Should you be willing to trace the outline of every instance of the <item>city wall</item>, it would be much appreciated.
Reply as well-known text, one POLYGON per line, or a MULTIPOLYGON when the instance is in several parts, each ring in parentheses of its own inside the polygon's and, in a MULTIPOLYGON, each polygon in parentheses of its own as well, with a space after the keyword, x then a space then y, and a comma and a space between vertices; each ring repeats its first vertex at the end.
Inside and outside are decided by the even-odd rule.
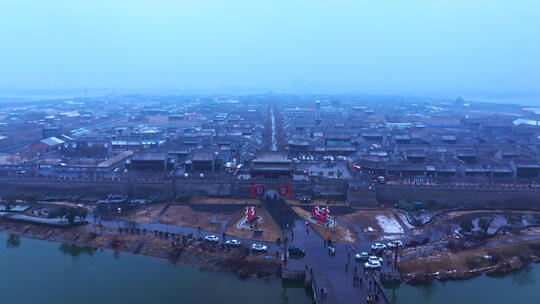
MULTIPOLYGON (((394 204, 400 200, 411 201, 417 201, 447 207, 486 208, 505 208, 540 209, 540 189, 535 188, 473 187, 467 188, 376 184, 373 188, 361 187, 348 187, 347 183, 342 181, 292 181, 292 198, 296 199, 305 195, 311 195, 316 199, 346 199, 351 206, 374 206, 379 203, 388 204, 394 204)), ((251 185, 264 185, 265 195, 269 190, 279 194, 279 187, 288 185, 289 181, 271 180, 230 181, 216 180, 182 180, 148 183, 135 183, 124 181, 91 182, 85 181, 47 180, 19 179, 0 179, 0 197, 30 197, 43 198, 47 196, 66 198, 75 196, 83 198, 104 199, 109 193, 120 193, 129 194, 135 198, 148 198, 154 196, 160 196, 164 198, 171 198, 185 195, 196 196, 247 198, 251 197, 251 185)))
POLYGON ((528 209, 540 209, 540 189, 528 188, 484 187, 472 187, 468 188, 452 187, 408 186, 410 185, 377 185, 376 188, 378 203, 393 204, 400 200, 411 201, 420 201, 429 204, 433 204, 450 208, 455 207, 476 208, 505 208, 528 209))
POLYGON ((262 180, 238 181, 217 180, 207 179, 203 180, 193 179, 178 179, 174 181, 143 182, 115 181, 92 181, 29 179, 16 178, 18 179, 0 179, 0 197, 10 197, 25 196, 44 197, 48 196, 69 197, 77 196, 98 199, 102 199, 111 193, 119 193, 128 194, 136 198, 146 198, 158 195, 162 197, 169 198, 188 195, 195 196, 250 198, 252 185, 263 185, 265 193, 271 191, 277 194, 281 186, 287 186, 291 183, 293 199, 306 194, 312 195, 316 198, 322 198, 345 199, 347 183, 343 182, 320 182, 316 184, 309 181, 262 180))

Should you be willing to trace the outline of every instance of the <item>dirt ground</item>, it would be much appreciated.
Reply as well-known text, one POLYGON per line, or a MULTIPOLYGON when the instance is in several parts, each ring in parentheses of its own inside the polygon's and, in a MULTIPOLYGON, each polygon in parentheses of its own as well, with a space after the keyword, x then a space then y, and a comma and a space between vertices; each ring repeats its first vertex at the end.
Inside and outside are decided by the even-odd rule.
POLYGON ((256 199, 241 199, 219 198, 214 198, 194 197, 196 198, 191 198, 189 201, 190 204, 239 204, 243 205, 246 203, 249 205, 260 205, 260 200, 256 199))
POLYGON ((146 223, 151 222, 156 218, 161 211, 168 203, 159 203, 157 204, 151 204, 142 206, 129 210, 126 213, 116 216, 120 219, 131 221, 135 220, 137 222, 142 222, 146 223))
POLYGON ((210 231, 215 232, 219 231, 220 224, 212 224, 211 221, 214 215, 213 213, 203 212, 199 212, 192 209, 186 205, 170 205, 166 211, 160 219, 160 223, 178 226, 182 226, 187 227, 196 228, 200 225, 202 230, 210 231))
MULTIPOLYGON (((254 239, 253 236, 253 231, 256 229, 239 229, 234 226, 241 218, 245 216, 245 209, 241 209, 233 212, 220 213, 217 220, 224 220, 228 221, 227 230, 227 234, 236 237, 242 237, 250 239, 254 239)), ((282 233, 278 226, 270 215, 265 209, 261 208, 257 208, 257 215, 262 216, 263 220, 258 226, 256 230, 260 230, 263 231, 261 238, 255 238, 259 240, 270 242, 276 241, 276 238, 281 237, 282 233)))
MULTIPOLYGON (((37 203, 47 205, 47 204, 54 205, 64 206, 71 207, 78 207, 79 204, 71 202, 61 201, 37 201, 37 203)), ((90 205, 83 205, 83 207, 90 211, 92 210, 92 206, 90 205)))
MULTIPOLYGON (((213 216, 217 214, 217 220, 221 221, 223 220, 228 221, 226 230, 226 234, 235 237, 253 239, 253 230, 249 229, 243 231, 235 227, 236 222, 242 218, 245 214, 245 210, 242 208, 238 210, 230 212, 202 212, 196 211, 186 205, 170 205, 167 210, 160 219, 160 223, 181 226, 182 224, 186 227, 197 228, 199 224, 202 230, 218 233, 222 223, 212 223, 213 216)), ((264 241, 274 242, 277 237, 281 236, 281 232, 278 226, 267 211, 264 208, 257 207, 257 214, 263 217, 263 221, 259 225, 257 229, 263 231, 262 237, 256 239, 264 241)))
MULTIPOLYGON (((358 237, 355 232, 353 228, 342 225, 339 224, 338 220, 336 227, 324 227, 314 224, 310 224, 310 227, 316 231, 321 237, 325 238, 329 235, 331 240, 340 243, 348 244, 351 243, 355 243, 359 241, 358 237)), ((306 211, 299 207, 291 207, 297 213, 299 217, 304 218, 310 214, 310 213, 306 211)))
POLYGON ((345 215, 339 216, 339 220, 345 223, 350 224, 356 224, 365 232, 373 232, 384 233, 384 230, 380 227, 378 222, 375 216, 381 215, 390 218, 395 218, 391 210, 387 209, 360 209, 352 213, 345 215))

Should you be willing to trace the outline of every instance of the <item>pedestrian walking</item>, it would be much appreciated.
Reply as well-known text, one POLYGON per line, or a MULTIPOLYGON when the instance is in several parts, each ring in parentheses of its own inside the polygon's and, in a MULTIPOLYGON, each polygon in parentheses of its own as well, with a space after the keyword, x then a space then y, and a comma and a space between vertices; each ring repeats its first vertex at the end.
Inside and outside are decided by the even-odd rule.
POLYGON ((345 266, 346 273, 348 273, 348 267, 349 263, 346 263, 345 266))
POLYGON ((320 295, 322 301, 324 298, 324 288, 321 288, 320 292, 321 296, 320 295))
POLYGON ((326 287, 323 287, 324 297, 325 301, 327 297, 327 291, 326 287))

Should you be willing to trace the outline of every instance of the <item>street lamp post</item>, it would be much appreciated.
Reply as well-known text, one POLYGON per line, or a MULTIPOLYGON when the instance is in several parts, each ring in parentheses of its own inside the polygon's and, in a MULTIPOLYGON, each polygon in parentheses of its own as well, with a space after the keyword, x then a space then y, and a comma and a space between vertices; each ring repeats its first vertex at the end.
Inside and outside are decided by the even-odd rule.
POLYGON ((285 231, 283 231, 284 248, 284 255, 283 259, 284 265, 285 267, 287 263, 287 239, 285 235, 285 231))

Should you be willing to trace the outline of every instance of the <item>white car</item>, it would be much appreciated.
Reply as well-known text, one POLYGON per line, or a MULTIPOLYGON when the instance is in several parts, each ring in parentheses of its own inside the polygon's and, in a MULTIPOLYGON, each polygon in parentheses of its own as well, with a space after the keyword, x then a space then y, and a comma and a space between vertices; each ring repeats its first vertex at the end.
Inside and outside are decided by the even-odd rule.
POLYGON ((379 243, 375 243, 371 245, 371 249, 375 251, 378 250, 382 250, 386 249, 386 245, 379 243))
POLYGON ((381 263, 379 262, 373 261, 369 261, 364 263, 364 268, 367 269, 380 269, 381 267, 381 263))
POLYGON ((215 235, 211 234, 213 235, 208 235, 204 237, 205 240, 209 242, 219 242, 219 237, 215 235))
POLYGON ((224 243, 228 246, 235 247, 237 247, 241 245, 241 241, 234 239, 230 239, 232 240, 228 240, 224 243))
POLYGON ((391 241, 387 243, 387 247, 390 248, 394 248, 399 247, 400 249, 403 245, 402 241, 398 240, 394 240, 396 241, 391 241))
POLYGON ((360 252, 362 253, 358 253, 355 255, 355 259, 358 260, 368 260, 369 256, 370 255, 366 252, 360 252))
POLYGON ((266 252, 267 250, 267 246, 263 244, 259 243, 255 243, 251 245, 251 250, 257 252, 266 252))
POLYGON ((381 263, 383 262, 383 258, 376 256, 369 256, 368 261, 369 262, 376 262, 381 263))

